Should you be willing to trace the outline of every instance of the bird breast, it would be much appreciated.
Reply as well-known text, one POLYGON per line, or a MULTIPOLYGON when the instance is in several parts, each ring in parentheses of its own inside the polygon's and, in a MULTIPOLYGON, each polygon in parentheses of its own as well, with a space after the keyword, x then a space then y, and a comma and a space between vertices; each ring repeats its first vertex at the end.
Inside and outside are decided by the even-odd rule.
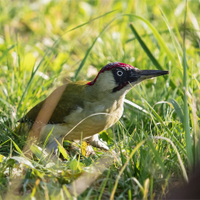
POLYGON ((63 138, 66 140, 79 140, 90 137, 108 128, 114 124, 119 120, 122 115, 123 111, 123 97, 117 100, 111 99, 105 99, 105 98, 100 101, 96 102, 83 101, 83 107, 77 105, 76 109, 69 114, 70 115, 65 116, 64 121, 66 123, 58 124, 48 124, 42 128, 41 135, 41 140, 45 140, 46 136, 51 132, 51 139, 56 138, 59 140, 63 138))
POLYGON ((84 102, 84 108, 77 106, 77 109, 74 111, 69 115, 65 117, 65 123, 63 126, 67 127, 68 132, 65 136, 65 139, 71 140, 80 139, 82 132, 82 138, 90 137, 91 136, 104 130, 108 128, 114 124, 119 120, 122 115, 123 111, 123 101, 109 101, 105 99, 101 100, 103 101, 97 102, 84 102))

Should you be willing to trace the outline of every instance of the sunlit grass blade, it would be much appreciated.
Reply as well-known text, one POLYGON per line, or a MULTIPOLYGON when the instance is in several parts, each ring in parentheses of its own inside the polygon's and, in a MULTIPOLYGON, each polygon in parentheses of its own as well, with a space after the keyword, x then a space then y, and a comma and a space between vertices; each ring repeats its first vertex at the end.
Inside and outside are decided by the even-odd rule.
POLYGON ((183 70, 184 74, 183 79, 183 85, 185 90, 184 93, 184 126, 185 132, 186 148, 187 152, 188 160, 190 164, 190 167, 194 166, 193 165, 193 158, 192 147, 192 143, 190 134, 189 117, 188 105, 187 96, 188 85, 187 80, 187 62, 186 57, 185 40, 185 28, 186 24, 187 8, 187 0, 185 2, 185 9, 184 26, 183 44, 183 70))
POLYGON ((102 186, 99 197, 98 196, 98 200, 101 200, 102 196, 103 193, 106 185, 108 181, 108 178, 110 174, 110 170, 109 169, 106 177, 102 185, 102 186))
MULTIPOLYGON (((157 69, 161 70, 165 70, 163 68, 158 62, 150 51, 149 49, 144 42, 137 32, 133 25, 133 23, 131 23, 130 26, 131 29, 138 41, 143 49, 150 59, 157 69)), ((177 87, 176 86, 172 80, 170 80, 170 84, 173 89, 177 87)), ((165 80, 167 80, 167 76, 163 76, 165 80)))
POLYGON ((174 65, 176 62, 176 61, 173 55, 170 51, 165 42, 162 38, 159 33, 153 25, 148 21, 142 17, 137 15, 131 14, 129 15, 132 16, 143 21, 146 25, 150 28, 158 42, 161 47, 162 49, 163 47, 163 51, 165 51, 167 55, 174 65))
POLYGON ((34 198, 36 191, 36 190, 40 182, 40 179, 37 179, 35 182, 35 184, 32 190, 31 195, 31 199, 36 199, 34 198))
POLYGON ((147 178, 144 183, 144 190, 143 199, 147 200, 148 198, 149 184, 149 178, 147 178))
POLYGON ((172 39, 173 44, 176 51, 177 56, 179 63, 180 64, 176 67, 178 67, 182 68, 182 64, 180 63, 182 63, 181 58, 182 55, 181 48, 182 50, 181 46, 176 38, 176 37, 171 27, 170 28, 170 23, 168 21, 166 16, 161 8, 159 6, 160 11, 164 21, 165 22, 167 26, 172 39))
POLYGON ((149 112, 143 108, 131 101, 127 99, 124 99, 124 102, 129 105, 142 112, 146 114, 149 114, 149 112))
POLYGON ((199 90, 200 90, 200 83, 197 79, 196 77, 193 77, 197 85, 199 90))
POLYGON ((62 37, 63 37, 68 33, 84 26, 92 22, 93 21, 94 21, 107 15, 117 11, 117 9, 110 11, 105 13, 105 14, 99 16, 86 22, 79 25, 69 30, 65 31, 65 33, 63 34, 56 40, 55 41, 51 48, 49 49, 52 49, 58 44, 62 37))
MULTIPOLYGON (((144 37, 149 36, 147 37, 152 36, 155 34, 151 33, 149 34, 144 34, 139 37, 144 37)), ((167 30, 161 31, 158 33, 161 34, 168 33, 169 32, 168 28, 167 30)), ((138 38, 134 37, 132 38, 127 40, 126 43, 128 43, 138 38)))
POLYGON ((127 166, 130 160, 137 150, 144 144, 145 140, 144 140, 140 142, 133 150, 127 159, 126 163, 125 163, 119 173, 115 182, 115 184, 112 191, 110 198, 112 200, 114 200, 114 195, 116 191, 119 180, 123 172, 127 166))
POLYGON ((156 103, 156 105, 159 104, 167 104, 174 108, 175 111, 178 116, 179 117, 182 124, 184 123, 184 117, 182 108, 179 106, 178 102, 174 99, 170 99, 167 101, 161 101, 156 103))
POLYGON ((53 127, 46 138, 44 143, 43 146, 43 150, 45 148, 49 138, 51 135, 53 131, 54 127, 53 127))
POLYGON ((35 70, 34 69, 34 65, 33 68, 30 79, 29 80, 26 87, 25 88, 25 89, 22 95, 18 104, 17 111, 20 109, 22 102, 24 99, 25 95, 30 87, 31 84, 36 73, 45 59, 46 54, 45 54, 42 59, 37 66, 35 70))
POLYGON ((168 141, 173 147, 173 148, 175 151, 177 155, 178 159, 182 172, 184 178, 186 182, 188 182, 188 178, 185 167, 182 160, 178 150, 174 144, 171 140, 165 137, 159 136, 155 136, 152 138, 158 139, 162 139, 168 141))
POLYGON ((149 49, 144 42, 137 32, 133 25, 133 23, 131 23, 130 26, 131 29, 138 41, 143 49, 151 60, 156 67, 156 68, 160 70, 164 70, 164 69, 158 62, 150 51, 149 49))
POLYGON ((73 200, 74 199, 69 192, 66 186, 64 184, 62 187, 68 199, 73 200))
POLYGON ((153 113, 152 117, 156 117, 156 118, 165 129, 167 132, 173 139, 180 148, 185 156, 186 154, 186 152, 183 146, 173 134, 165 124, 162 119, 156 112, 149 104, 146 100, 144 100, 145 102, 148 106, 152 112, 153 113))
POLYGON ((2 146, 11 140, 12 139, 9 139, 0 144, 0 146, 2 146))
POLYGON ((23 153, 17 144, 11 139, 11 140, 19 154, 24 155, 23 153))
POLYGON ((31 162, 25 157, 19 156, 13 156, 9 158, 15 160, 19 163, 20 163, 24 164, 33 169, 34 168, 35 168, 31 162))
POLYGON ((117 11, 117 9, 110 11, 105 13, 105 14, 99 16, 86 22, 79 25, 69 30, 68 30, 56 40, 55 41, 51 48, 49 49, 51 53, 52 51, 57 44, 58 44, 62 37, 64 37, 64 35, 68 33, 84 26, 90 23, 91 23, 91 22, 103 17, 108 15, 112 13, 117 11))
POLYGON ((13 45, 10 47, 5 51, 3 53, 0 58, 0 63, 2 59, 6 56, 7 56, 8 52, 13 49, 16 45, 15 43, 14 45, 13 45))
POLYGON ((55 139, 57 138, 54 138, 58 145, 58 148, 60 152, 66 160, 69 160, 69 157, 66 151, 62 145, 58 142, 59 141, 55 139))
POLYGON ((6 157, 0 154, 0 162, 1 164, 6 157))
POLYGON ((97 40, 110 25, 116 18, 115 18, 111 20, 104 28, 100 33, 95 39, 90 47, 87 51, 84 58, 83 59, 80 64, 77 70, 76 71, 74 78, 75 81, 77 77, 83 67, 88 56, 91 51, 97 40))
POLYGON ((117 9, 110 11, 105 13, 105 14, 99 16, 86 22, 75 27, 71 29, 66 31, 61 37, 62 37, 66 34, 77 29, 90 23, 93 21, 94 21, 107 15, 117 11, 117 9))
POLYGON ((184 117, 182 109, 179 105, 175 99, 169 99, 168 101, 172 104, 175 110, 175 111, 180 119, 183 124, 184 122, 184 117))
POLYGON ((39 160, 40 162, 41 160, 44 165, 48 164, 46 163, 48 162, 44 159, 48 156, 46 153, 46 152, 41 149, 39 149, 41 148, 36 145, 31 145, 31 147, 30 148, 33 153, 39 160))
MULTIPOLYGON (((148 145, 149 145, 153 152, 155 156, 155 158, 160 166, 161 170, 162 170, 162 174, 166 173, 165 172, 165 168, 163 163, 160 157, 158 152, 156 150, 151 140, 147 140, 148 145)), ((146 133, 144 133, 147 139, 148 139, 148 137, 146 133)))
POLYGON ((143 194, 144 192, 144 188, 140 183, 135 177, 132 178, 134 181, 138 186, 142 192, 143 194))

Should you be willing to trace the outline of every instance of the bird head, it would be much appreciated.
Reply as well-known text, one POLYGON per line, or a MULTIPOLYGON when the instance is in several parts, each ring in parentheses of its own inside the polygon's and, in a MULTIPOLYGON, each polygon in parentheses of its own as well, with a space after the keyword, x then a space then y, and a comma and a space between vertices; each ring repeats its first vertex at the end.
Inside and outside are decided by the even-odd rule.
POLYGON ((140 70, 128 64, 117 62, 113 62, 115 63, 110 63, 103 67, 99 72, 94 80, 86 84, 90 86, 95 85, 93 86, 100 87, 102 92, 117 93, 122 94, 126 94, 132 87, 133 86, 143 81, 144 80, 148 79, 162 75, 168 74, 169 72, 170 71, 154 70, 140 70))

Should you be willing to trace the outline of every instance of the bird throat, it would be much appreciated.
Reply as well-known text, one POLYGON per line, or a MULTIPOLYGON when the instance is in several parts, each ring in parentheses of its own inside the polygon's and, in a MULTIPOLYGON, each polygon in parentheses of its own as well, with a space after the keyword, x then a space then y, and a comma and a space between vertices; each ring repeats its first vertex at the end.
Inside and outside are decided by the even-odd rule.
POLYGON ((120 84, 116 87, 115 88, 114 87, 112 91, 113 93, 119 91, 125 87, 129 82, 125 82, 120 84))

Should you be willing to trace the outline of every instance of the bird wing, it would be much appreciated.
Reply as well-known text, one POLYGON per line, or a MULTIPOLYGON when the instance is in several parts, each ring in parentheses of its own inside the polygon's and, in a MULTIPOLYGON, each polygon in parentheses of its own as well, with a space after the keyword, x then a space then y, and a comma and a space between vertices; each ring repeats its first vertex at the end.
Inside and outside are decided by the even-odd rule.
MULTIPOLYGON (((64 119, 72 112, 76 110, 79 107, 83 108, 84 106, 84 101, 85 93, 84 93, 87 81, 76 81, 78 82, 74 82, 67 84, 65 89, 59 101, 52 114, 48 123, 53 124, 59 124, 64 123, 64 119)), ((31 122, 33 123, 38 115, 39 112, 44 104, 45 100, 44 100, 31 109, 24 117, 19 120, 19 122, 31 122)), ((53 94, 58 88, 52 93, 53 94)))

